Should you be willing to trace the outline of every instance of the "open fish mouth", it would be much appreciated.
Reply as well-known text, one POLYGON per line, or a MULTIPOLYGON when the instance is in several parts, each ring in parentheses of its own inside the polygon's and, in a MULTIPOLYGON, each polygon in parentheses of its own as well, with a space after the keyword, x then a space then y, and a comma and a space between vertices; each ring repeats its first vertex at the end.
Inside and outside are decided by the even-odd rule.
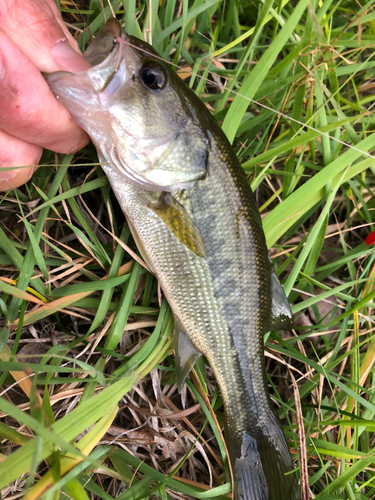
POLYGON ((72 73, 64 71, 60 71, 48 74, 44 72, 44 77, 57 98, 67 107, 77 122, 84 128, 84 118, 88 112, 101 111, 106 110, 109 104, 108 99, 129 76, 129 71, 131 74, 132 69, 127 67, 124 60, 129 59, 125 53, 127 46, 123 38, 112 36, 107 41, 107 45, 104 51, 102 46, 98 47, 96 51, 90 50, 87 58, 88 62, 96 63, 93 67, 85 71, 78 73, 72 73))

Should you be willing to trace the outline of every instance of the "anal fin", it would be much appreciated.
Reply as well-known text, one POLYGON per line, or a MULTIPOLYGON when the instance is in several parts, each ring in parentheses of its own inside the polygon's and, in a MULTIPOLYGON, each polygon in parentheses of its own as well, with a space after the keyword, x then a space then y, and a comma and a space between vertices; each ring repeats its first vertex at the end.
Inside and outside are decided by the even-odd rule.
POLYGON ((175 353, 176 371, 176 375, 178 391, 181 392, 184 382, 197 360, 201 355, 193 346, 187 337, 178 321, 175 318, 174 339, 175 353))

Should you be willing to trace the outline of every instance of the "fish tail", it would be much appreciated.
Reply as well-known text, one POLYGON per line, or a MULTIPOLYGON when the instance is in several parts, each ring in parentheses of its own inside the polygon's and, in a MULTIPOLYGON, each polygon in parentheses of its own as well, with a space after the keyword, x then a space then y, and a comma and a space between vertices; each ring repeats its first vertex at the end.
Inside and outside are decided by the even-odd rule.
POLYGON ((234 463, 232 462, 234 478, 234 493, 233 498, 236 500, 268 500, 268 490, 264 472, 259 452, 258 453, 257 441, 245 432, 241 446, 241 456, 235 459, 234 463))
POLYGON ((261 437, 257 439, 258 447, 268 488, 268 500, 300 500, 301 496, 300 489, 298 485, 293 463, 288 446, 281 425, 275 415, 269 421, 267 426, 263 427, 261 437))
POLYGON ((230 452, 234 476, 234 500, 301 500, 300 490, 296 479, 296 475, 292 472, 294 468, 290 453, 281 427, 277 422, 272 420, 257 439, 245 432, 242 437, 241 452, 239 457, 239 445, 234 459, 230 452))

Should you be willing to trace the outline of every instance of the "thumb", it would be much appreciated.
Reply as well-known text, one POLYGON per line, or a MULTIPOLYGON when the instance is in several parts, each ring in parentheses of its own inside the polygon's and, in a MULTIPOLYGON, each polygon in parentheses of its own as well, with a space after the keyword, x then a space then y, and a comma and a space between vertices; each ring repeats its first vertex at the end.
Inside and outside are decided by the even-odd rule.
POLYGON ((52 0, 3 0, 3 4, 0 10, 0 25, 2 30, 40 71, 49 72, 61 70, 76 72, 87 70, 90 66, 81 55, 74 39, 66 28, 57 8, 52 0))

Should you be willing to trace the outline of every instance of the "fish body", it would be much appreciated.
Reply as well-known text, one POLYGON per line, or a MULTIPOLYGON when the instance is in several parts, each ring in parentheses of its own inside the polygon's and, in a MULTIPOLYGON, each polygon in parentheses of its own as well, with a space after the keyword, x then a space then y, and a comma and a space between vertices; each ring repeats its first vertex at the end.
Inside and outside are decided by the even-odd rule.
POLYGON ((235 154, 219 126, 199 99, 157 55, 149 45, 125 34, 116 20, 110 20, 96 39, 98 49, 92 48, 88 57, 93 59, 102 51, 104 60, 85 73, 74 74, 59 72, 48 76, 47 81, 55 94, 70 111, 78 124, 87 131, 96 146, 101 163, 128 221, 138 247, 147 264, 156 276, 173 312, 175 323, 175 338, 179 386, 199 354, 205 355, 219 384, 225 408, 225 435, 234 474, 234 498, 246 500, 298 500, 300 496, 288 447, 279 422, 270 401, 264 363, 263 336, 275 316, 282 320, 288 319, 290 311, 269 259, 260 217, 248 182, 235 154))

